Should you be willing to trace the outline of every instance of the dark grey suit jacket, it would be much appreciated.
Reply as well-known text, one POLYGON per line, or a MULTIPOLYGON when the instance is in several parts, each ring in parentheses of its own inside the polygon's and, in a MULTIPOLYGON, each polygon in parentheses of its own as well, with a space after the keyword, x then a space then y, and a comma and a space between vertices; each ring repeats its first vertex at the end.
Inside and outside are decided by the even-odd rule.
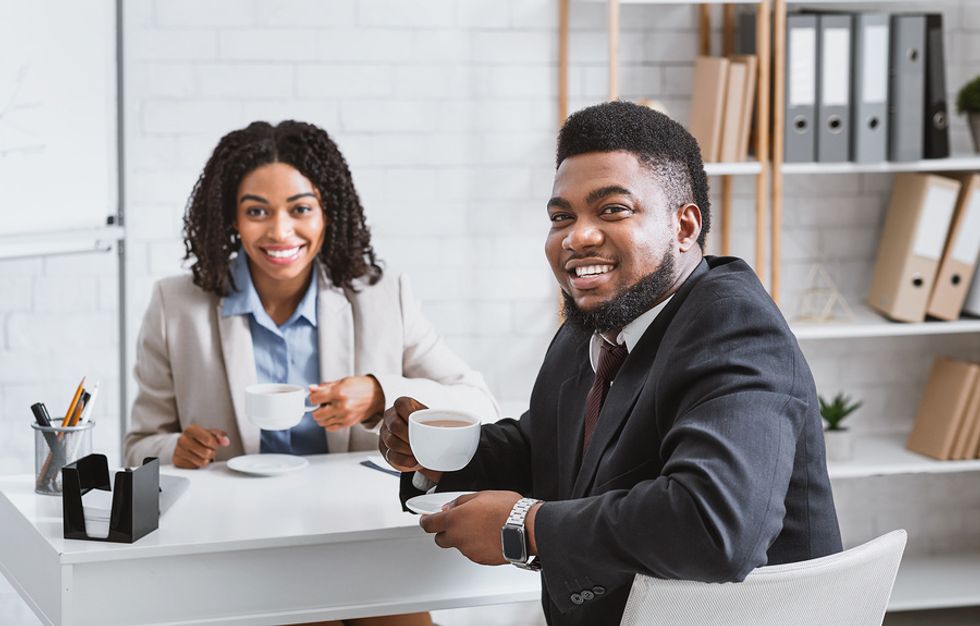
MULTIPOLYGON (((755 567, 820 557, 841 550, 841 540, 826 467, 821 421, 812 376, 791 330, 749 266, 737 258, 706 257, 635 345, 612 384, 587 455, 581 458, 585 398, 594 377, 589 360, 589 335, 568 325, 561 327, 549 348, 532 393, 529 410, 519 420, 507 419, 483 427, 478 454, 464 470, 443 476, 438 491, 504 488, 546 501, 536 516, 535 535, 543 570, 543 605, 549 624, 590 625, 619 624, 634 574, 701 581, 740 581, 755 567)), ((407 474, 402 481, 402 500, 415 494, 407 474)))

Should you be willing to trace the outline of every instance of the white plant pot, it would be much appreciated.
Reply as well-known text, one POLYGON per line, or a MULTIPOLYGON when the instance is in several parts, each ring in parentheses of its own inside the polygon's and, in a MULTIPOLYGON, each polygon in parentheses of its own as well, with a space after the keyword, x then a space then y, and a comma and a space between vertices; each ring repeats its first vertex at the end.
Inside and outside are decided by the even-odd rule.
POLYGON ((826 452, 828 461, 834 462, 847 461, 852 459, 853 455, 853 438, 851 433, 846 429, 841 429, 837 430, 824 430, 826 452))

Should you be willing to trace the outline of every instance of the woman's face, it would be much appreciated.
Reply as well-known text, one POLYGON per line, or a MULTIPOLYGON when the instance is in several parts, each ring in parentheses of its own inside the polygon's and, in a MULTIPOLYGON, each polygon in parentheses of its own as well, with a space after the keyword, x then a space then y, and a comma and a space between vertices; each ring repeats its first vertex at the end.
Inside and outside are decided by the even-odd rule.
POLYGON ((275 281, 287 281, 305 278, 323 243, 326 221, 318 193, 313 184, 293 166, 282 163, 271 163, 259 167, 247 174, 240 182, 237 192, 236 229, 240 236, 242 248, 249 258, 254 280, 261 281, 264 277, 275 281))

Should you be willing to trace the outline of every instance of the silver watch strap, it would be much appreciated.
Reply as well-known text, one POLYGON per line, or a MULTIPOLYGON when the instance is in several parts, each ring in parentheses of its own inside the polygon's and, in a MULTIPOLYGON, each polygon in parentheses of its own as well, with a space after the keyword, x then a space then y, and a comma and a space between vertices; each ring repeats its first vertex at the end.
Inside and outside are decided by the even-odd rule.
POLYGON ((517 501, 511 511, 506 523, 513 525, 518 525, 523 527, 526 516, 531 507, 536 503, 540 502, 540 500, 531 498, 523 498, 517 501))

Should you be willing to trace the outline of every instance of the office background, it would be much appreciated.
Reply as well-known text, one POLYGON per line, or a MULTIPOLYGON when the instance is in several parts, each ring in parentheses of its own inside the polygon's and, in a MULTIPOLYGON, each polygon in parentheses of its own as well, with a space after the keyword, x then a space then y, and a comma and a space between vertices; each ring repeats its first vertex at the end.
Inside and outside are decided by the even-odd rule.
MULTIPOLYGON (((153 280, 182 271, 181 216, 190 190, 219 136, 252 120, 293 118, 320 124, 336 138, 350 165, 382 260, 410 276, 427 314, 452 347, 484 374, 508 416, 522 412, 544 350, 556 326, 557 295, 543 252, 557 118, 558 10, 554 0, 253 0, 139 0, 123 3, 124 113, 127 351, 131 368, 136 336, 153 280)), ((0 474, 31 472, 33 443, 27 407, 37 400, 66 406, 81 374, 101 381, 105 401, 97 407, 95 447, 118 457, 119 406, 117 265, 115 254, 0 260, 0 474)), ((782 307, 792 317, 814 261, 825 265, 850 303, 861 303, 867 291, 892 174, 852 174, 785 178, 782 307)), ((909 430, 934 354, 980 359, 980 335, 803 342, 821 393, 844 390, 865 402, 850 424, 856 432, 909 430)), ((908 554, 980 549, 980 497, 975 474, 873 478, 834 482, 845 542, 852 546, 897 526, 909 529, 908 554)), ((624 99, 657 98, 681 121, 687 121, 694 58, 697 53, 697 10, 693 6, 624 6, 620 41, 621 95, 624 99)), ((605 99, 607 53, 604 4, 573 3, 571 14, 571 110, 605 99)), ((887 9, 943 11, 946 25, 947 86, 952 95, 980 67, 980 7, 968 0, 948 0, 920 5, 903 3, 887 9)), ((732 226, 734 254, 751 259, 754 247, 754 181, 736 177, 732 226)), ((0 582, 0 622, 27 614, 5 582, 0 582)), ((971 151, 964 118, 951 115, 952 152, 971 151)))

